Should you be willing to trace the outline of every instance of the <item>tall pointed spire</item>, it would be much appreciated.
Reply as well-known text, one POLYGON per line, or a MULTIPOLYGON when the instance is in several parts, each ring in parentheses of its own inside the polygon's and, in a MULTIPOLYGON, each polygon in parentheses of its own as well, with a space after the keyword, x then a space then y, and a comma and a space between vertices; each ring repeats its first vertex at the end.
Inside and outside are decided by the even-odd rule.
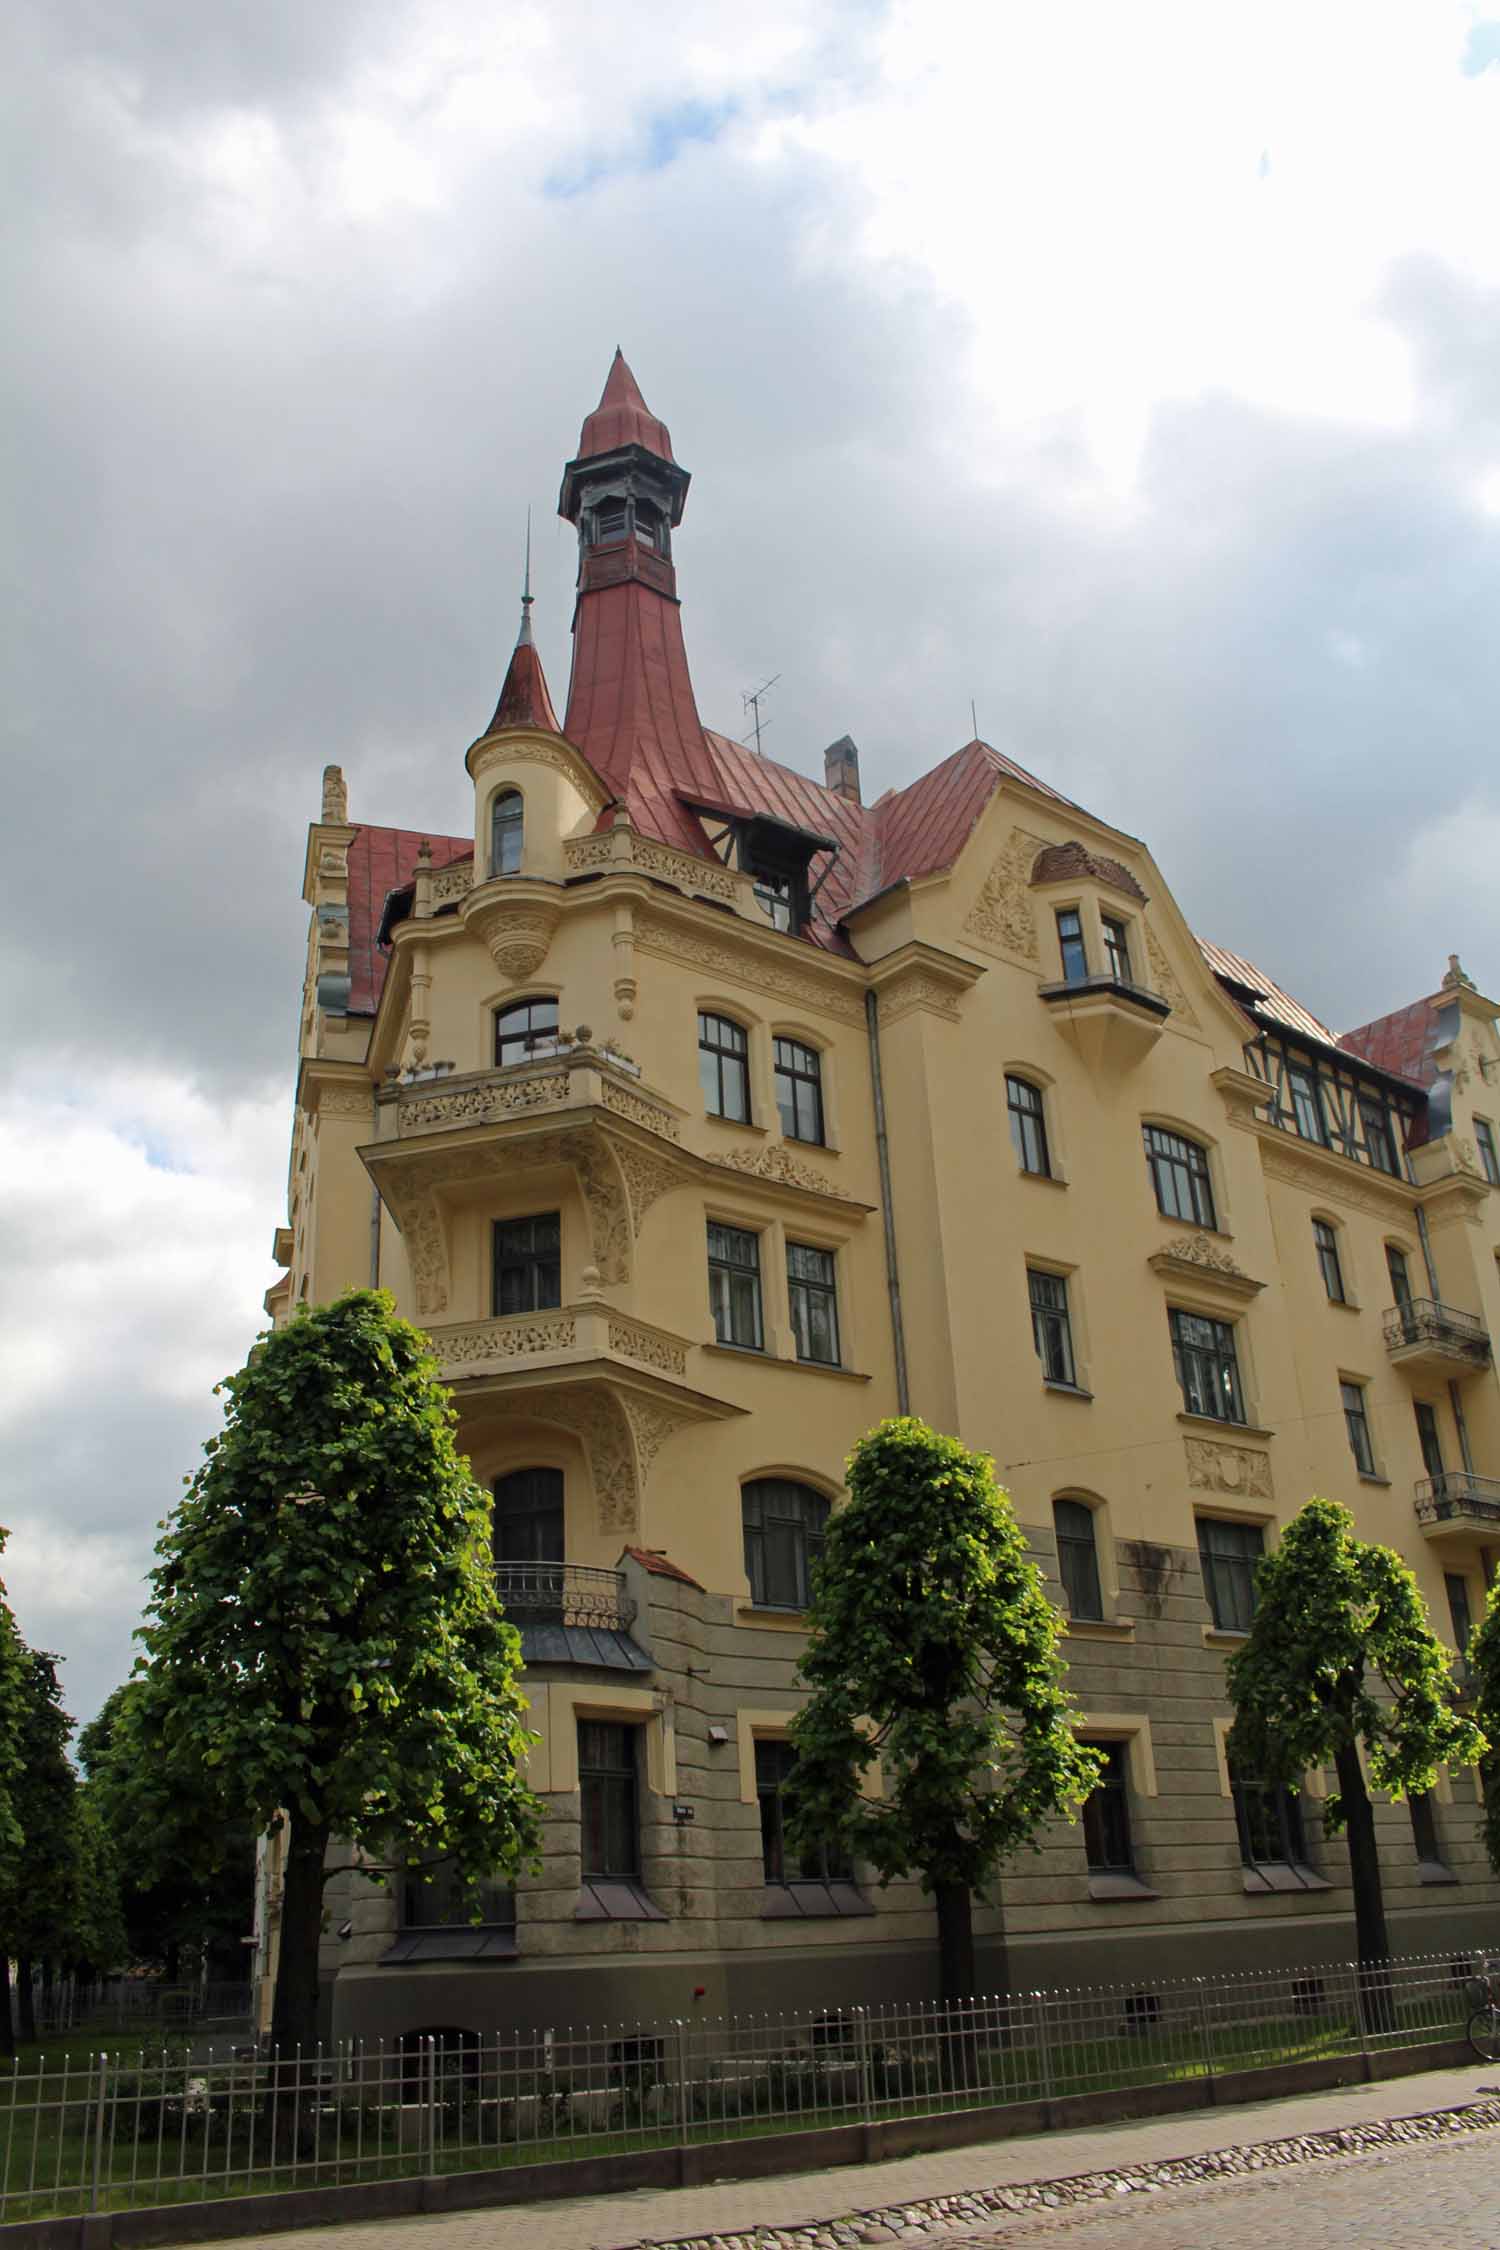
POLYGON ((530 511, 528 507, 521 617, 516 644, 507 670, 497 706, 486 733, 493 734, 507 728, 526 728, 553 733, 561 733, 539 657, 534 647, 531 618, 532 602, 530 566, 530 511))
POLYGON ((583 421, 577 457, 586 458, 636 443, 670 463, 674 459, 667 425, 651 413, 621 349, 617 346, 598 407, 583 421))

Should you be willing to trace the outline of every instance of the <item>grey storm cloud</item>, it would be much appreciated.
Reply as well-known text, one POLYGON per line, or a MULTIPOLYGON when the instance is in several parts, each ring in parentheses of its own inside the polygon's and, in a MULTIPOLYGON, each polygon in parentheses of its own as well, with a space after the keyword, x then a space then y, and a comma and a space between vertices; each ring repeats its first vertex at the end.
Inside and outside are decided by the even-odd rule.
MULTIPOLYGON (((767 752, 816 772, 824 742, 853 733, 871 790, 905 781, 980 731, 1022 763, 1150 844, 1194 925, 1263 964, 1334 1024, 1353 1024, 1430 990, 1455 946, 1481 980, 1500 972, 1494 873, 1477 850, 1438 879, 1446 839, 1500 837, 1500 766, 1495 758, 1500 530, 1471 492, 1500 454, 1500 297, 1433 256, 1392 261, 1378 311, 1409 352, 1416 407, 1399 428, 1293 416, 1219 392, 1156 400, 1129 505, 1080 507, 1086 434, 1066 413, 1023 431, 992 416, 965 306, 914 266, 855 254, 868 206, 863 182, 813 140, 764 141, 777 119, 860 87, 884 10, 830 7, 742 72, 652 47, 653 10, 605 35, 582 6, 516 12, 438 180, 378 208, 383 153, 347 125, 429 24, 433 151, 449 152, 463 11, 353 1, 240 9, 52 3, 19 10, 5 108, 17 165, 6 266, 13 513, 4 1041, 76 1085, 110 1066, 285 1114, 304 944, 302 845, 325 761, 346 767, 354 816, 446 831, 468 825, 462 752, 490 712, 514 629, 525 510, 534 509, 539 638, 555 695, 566 687, 572 534, 551 520, 558 475, 620 342, 695 479, 677 555, 700 708, 710 725, 741 731, 741 691, 774 673, 767 752)), ((142 1555, 210 1416, 176 1395, 151 1414, 84 1308, 49 1298, 76 1349, 88 1404, 46 1396, 12 1444, 4 1509, 15 1522, 49 1522, 64 1483, 83 1527, 142 1555)), ((81 1707, 119 1672, 127 1623, 117 1587, 100 1600, 97 1661, 80 1651, 81 1707)), ((8 1285, 16 1320, 47 1262, 87 1255, 34 1231, 8 1285)), ((223 1284, 225 1365, 253 1331, 257 1295, 242 1270, 223 1284)), ((279 1214, 275 1160, 263 1156, 264 1213, 243 1236, 259 1255, 279 1214)))

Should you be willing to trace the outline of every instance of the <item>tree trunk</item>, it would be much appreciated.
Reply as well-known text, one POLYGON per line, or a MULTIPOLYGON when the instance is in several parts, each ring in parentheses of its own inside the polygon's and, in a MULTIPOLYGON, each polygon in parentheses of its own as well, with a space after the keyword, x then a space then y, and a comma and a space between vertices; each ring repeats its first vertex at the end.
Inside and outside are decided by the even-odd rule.
POLYGON ((19 2026, 20 2037, 23 2043, 35 2043, 37 2036, 32 1961, 26 1957, 18 1957, 16 1966, 19 2026))
POLYGON ((0 1942, 0 2052, 7 2057, 15 2057, 16 2044, 12 2013, 9 1956, 0 1942))
POLYGON ((294 2056, 298 2048, 311 2052, 318 2039, 318 1961, 323 1909, 324 1864, 329 1840, 327 1825, 314 1826, 296 1814, 290 1815, 284 1865, 276 1983, 272 2021, 272 2039, 284 2057, 294 2056))
POLYGON ((940 1998, 950 2013, 941 2048, 943 2080, 948 2089, 966 2088, 974 2084, 979 2046, 971 2007, 976 1982, 972 1922, 972 1893, 964 1883, 938 1881, 934 1887, 938 1925, 940 1998))
POLYGON ((1388 1976, 1383 1972, 1390 1955, 1373 1811, 1356 1744, 1351 1742, 1338 1749, 1335 1759, 1340 1799, 1344 1811, 1355 1915, 1361 2006, 1367 2030, 1382 2031, 1392 2028, 1393 2012, 1388 1976))

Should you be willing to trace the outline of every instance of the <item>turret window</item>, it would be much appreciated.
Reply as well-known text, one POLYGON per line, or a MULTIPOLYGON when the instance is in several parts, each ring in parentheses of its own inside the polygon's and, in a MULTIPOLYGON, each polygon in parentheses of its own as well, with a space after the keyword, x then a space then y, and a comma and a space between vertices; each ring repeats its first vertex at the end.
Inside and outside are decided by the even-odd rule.
POLYGON ((560 1305, 560 1214, 553 1212, 493 1223, 493 1311, 496 1316, 525 1313, 560 1305))
POLYGON ((594 512, 594 530, 593 545, 600 546, 624 543, 627 535, 627 503, 622 499, 608 499, 600 502, 594 512))
POLYGON ((558 1020, 558 1000, 549 997, 516 1002, 495 1014, 495 1058, 497 1066, 506 1067, 555 1052, 557 1044, 558 1020))
POLYGON ((1129 984, 1133 981, 1127 924, 1121 919, 1105 915, 1101 919, 1105 954, 1109 973, 1116 982, 1129 984))
POLYGON ((495 877, 519 873, 522 863, 524 832, 524 806, 521 794, 513 789, 499 792, 493 801, 491 813, 491 874, 495 877))
POLYGON ((742 1123, 749 1121, 748 1035, 743 1027, 730 1019, 707 1011, 698 1013, 700 1078, 707 1114, 742 1123))
POLYGON ((1083 982, 1089 974, 1081 917, 1077 910, 1058 910, 1056 917, 1063 977, 1066 983, 1083 982))

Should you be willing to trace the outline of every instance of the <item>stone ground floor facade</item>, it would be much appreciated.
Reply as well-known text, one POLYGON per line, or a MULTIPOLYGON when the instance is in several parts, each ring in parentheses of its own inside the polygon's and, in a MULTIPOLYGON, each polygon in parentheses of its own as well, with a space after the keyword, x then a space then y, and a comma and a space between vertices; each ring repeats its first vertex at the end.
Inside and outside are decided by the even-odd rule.
MULTIPOLYGON (((658 1557, 628 1549, 620 1560, 618 1626, 522 1627, 531 1660, 525 1676, 538 1743, 531 1774, 546 1809, 544 1865, 476 1929, 439 1896, 343 1871, 331 1880, 323 1964, 330 2035, 390 2040, 433 2029, 495 2035, 711 2013, 810 2013, 871 2000, 928 2000, 936 1995, 935 1919, 916 1882, 880 1886, 856 1870, 802 1869, 778 1854, 775 1750, 797 1705, 798 1620, 705 1592, 658 1557)), ((1237 1802, 1225 1761, 1224 1636, 1211 1626, 1197 1552, 1125 1543, 1111 1561, 1118 1619, 1068 1630, 1069 1679, 1087 1739, 1111 1745, 1114 1795, 1108 1819, 1050 1826, 975 1915, 983 1982, 1013 1989, 1151 1981, 1348 1958, 1353 1946, 1352 1903, 1343 1838, 1323 1834, 1321 1776, 1284 1804, 1237 1802)), ((1500 1895, 1483 1850, 1476 1776, 1446 1776, 1418 1819, 1404 1803, 1376 1809, 1392 1945, 1400 1954, 1466 1954, 1495 1941, 1500 1895)), ((1027 1533, 1061 1598, 1052 1530, 1031 1525, 1027 1533)))

